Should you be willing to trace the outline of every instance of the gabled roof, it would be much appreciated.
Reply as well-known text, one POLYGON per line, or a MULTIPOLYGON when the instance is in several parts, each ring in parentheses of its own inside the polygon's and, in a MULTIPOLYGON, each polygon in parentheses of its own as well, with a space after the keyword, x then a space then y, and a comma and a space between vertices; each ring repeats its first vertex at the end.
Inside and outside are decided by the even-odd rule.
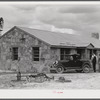
POLYGON ((34 29, 22 27, 16 27, 18 28, 28 33, 29 33, 34 36, 42 40, 43 41, 44 41, 49 44, 51 45, 55 45, 60 46, 58 45, 69 46, 74 46, 75 45, 69 37, 70 36, 65 37, 67 36, 64 36, 60 33, 53 32, 44 30, 34 29))
POLYGON ((32 35, 45 42, 51 45, 52 46, 65 46, 80 47, 86 47, 91 44, 96 48, 100 48, 100 40, 99 40, 92 38, 85 37, 81 37, 77 35, 75 35, 64 33, 54 32, 43 30, 29 28, 21 27, 16 26, 15 28, 17 28, 23 31, 32 35))

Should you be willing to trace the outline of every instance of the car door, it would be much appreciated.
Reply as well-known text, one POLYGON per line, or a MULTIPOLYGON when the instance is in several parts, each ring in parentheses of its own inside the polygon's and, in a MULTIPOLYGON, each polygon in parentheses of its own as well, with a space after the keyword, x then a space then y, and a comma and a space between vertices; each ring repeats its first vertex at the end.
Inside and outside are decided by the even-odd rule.
POLYGON ((69 60, 64 60, 60 63, 65 67, 68 67, 69 65, 69 60))
POLYGON ((68 55, 64 58, 66 59, 61 61, 61 62, 64 67, 68 67, 69 65, 70 60, 70 56, 68 55))
POLYGON ((74 61, 73 59, 70 59, 70 55, 67 60, 63 60, 62 63, 63 66, 67 68, 73 68, 75 66, 74 61))
POLYGON ((74 67, 75 65, 75 64, 73 56, 70 56, 70 59, 68 63, 68 66, 70 69, 74 67))
POLYGON ((75 69, 79 67, 80 65, 80 60, 79 60, 77 55, 73 55, 73 61, 69 62, 71 63, 71 68, 72 66, 74 70, 75 69))
POLYGON ((81 63, 80 59, 76 59, 75 62, 75 68, 81 68, 82 62, 81 63))

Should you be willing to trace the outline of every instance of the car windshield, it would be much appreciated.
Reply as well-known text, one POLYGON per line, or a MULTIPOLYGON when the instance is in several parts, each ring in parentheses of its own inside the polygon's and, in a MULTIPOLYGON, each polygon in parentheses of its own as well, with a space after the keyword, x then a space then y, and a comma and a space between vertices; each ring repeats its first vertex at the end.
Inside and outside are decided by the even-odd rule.
POLYGON ((66 55, 65 60, 70 60, 70 55, 66 55))
POLYGON ((73 55, 74 60, 78 60, 79 58, 79 56, 77 55, 73 55))
POLYGON ((65 58, 65 60, 75 60, 79 59, 79 55, 66 55, 65 58))

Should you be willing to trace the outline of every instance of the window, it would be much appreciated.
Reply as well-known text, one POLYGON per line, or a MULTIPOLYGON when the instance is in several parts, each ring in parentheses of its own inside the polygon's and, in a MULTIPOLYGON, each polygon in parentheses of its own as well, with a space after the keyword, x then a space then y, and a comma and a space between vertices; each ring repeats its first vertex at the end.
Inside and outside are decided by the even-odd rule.
POLYGON ((13 47, 12 50, 12 59, 14 60, 18 60, 18 47, 13 47))
POLYGON ((60 59, 63 60, 69 59, 68 53, 69 55, 70 53, 70 49, 66 48, 68 49, 64 48, 61 48, 60 53, 60 59))
POLYGON ((35 61, 39 61, 39 47, 33 47, 33 60, 35 61))

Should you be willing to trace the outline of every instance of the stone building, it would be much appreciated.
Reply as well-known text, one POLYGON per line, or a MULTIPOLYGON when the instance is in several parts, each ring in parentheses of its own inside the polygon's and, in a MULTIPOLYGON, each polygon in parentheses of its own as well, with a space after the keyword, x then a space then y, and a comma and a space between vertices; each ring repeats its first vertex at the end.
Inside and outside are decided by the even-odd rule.
POLYGON ((63 60, 66 58, 67 54, 74 53, 79 53, 83 59, 90 59, 92 54, 93 50, 96 50, 98 53, 99 55, 99 44, 100 46, 99 40, 94 42, 94 41, 88 39, 84 41, 76 36, 68 34, 57 33, 48 31, 41 30, 28 28, 20 27, 15 26, 3 35, 1 36, 0 41, 0 68, 3 69, 8 70, 12 70, 16 69, 17 66, 19 66, 21 71, 26 72, 30 72, 35 67, 40 68, 42 65, 49 66, 56 60, 63 60), (97 43, 98 41, 98 45, 97 43), (19 59, 20 57, 20 61, 19 59), (92 43, 93 42, 95 43, 92 43))

